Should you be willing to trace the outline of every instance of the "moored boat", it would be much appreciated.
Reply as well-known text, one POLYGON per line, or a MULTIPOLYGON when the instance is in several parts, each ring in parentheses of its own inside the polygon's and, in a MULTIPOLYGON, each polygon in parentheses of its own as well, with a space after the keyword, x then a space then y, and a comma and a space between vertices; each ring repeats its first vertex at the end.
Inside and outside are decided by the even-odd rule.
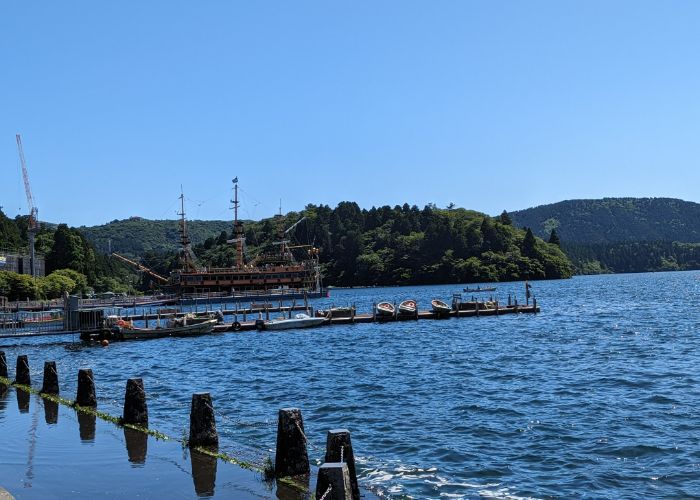
POLYGON ((256 320, 256 327, 260 330, 280 330, 304 328, 314 327, 322 325, 326 321, 325 318, 315 318, 303 313, 299 313, 293 318, 284 318, 268 320, 256 320))
POLYGON ((403 315, 415 315, 417 309, 417 305, 416 301, 412 299, 402 301, 399 305, 399 313, 403 315))
POLYGON ((433 312, 440 313, 449 313, 451 310, 450 306, 446 303, 442 301, 437 299, 432 299, 431 304, 433 312))
POLYGON ((482 288, 479 286, 475 287, 477 288, 465 288, 462 290, 466 293, 472 293, 489 292, 493 292, 497 290, 497 288, 495 287, 486 287, 482 288))
POLYGON ((396 310, 394 305, 388 302, 381 302, 375 305, 376 315, 379 316, 385 317, 394 315, 396 310))
POLYGON ((328 309, 324 310, 316 310, 316 316, 326 318, 349 318, 353 316, 356 312, 354 306, 350 307, 332 307, 328 309))

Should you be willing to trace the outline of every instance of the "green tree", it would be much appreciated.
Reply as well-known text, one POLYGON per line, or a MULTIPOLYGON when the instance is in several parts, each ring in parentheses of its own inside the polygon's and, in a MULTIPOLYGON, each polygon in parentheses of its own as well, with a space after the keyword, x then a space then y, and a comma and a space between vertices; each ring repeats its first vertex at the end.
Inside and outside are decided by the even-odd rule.
POLYGON ((556 229, 553 228, 550 233, 550 236, 548 242, 551 244, 558 245, 556 246, 561 246, 560 238, 559 237, 557 233, 556 229))

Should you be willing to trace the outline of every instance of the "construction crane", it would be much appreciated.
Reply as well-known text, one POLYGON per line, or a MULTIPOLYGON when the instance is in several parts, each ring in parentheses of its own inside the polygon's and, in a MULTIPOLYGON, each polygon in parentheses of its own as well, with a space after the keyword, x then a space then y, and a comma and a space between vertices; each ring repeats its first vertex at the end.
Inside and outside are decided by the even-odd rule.
POLYGON ((20 134, 16 134, 16 139, 19 155, 24 183, 29 212, 28 229, 27 231, 29 243, 30 261, 30 272, 31 276, 36 276, 37 272, 36 266, 35 249, 35 237, 39 230, 38 209, 35 205, 30 185, 22 143, 20 134))
POLYGON ((162 283, 167 283, 168 279, 156 273, 150 269, 143 265, 137 262, 127 258, 123 256, 113 252, 111 255, 124 262, 134 266, 140 271, 142 271, 146 273, 162 283))

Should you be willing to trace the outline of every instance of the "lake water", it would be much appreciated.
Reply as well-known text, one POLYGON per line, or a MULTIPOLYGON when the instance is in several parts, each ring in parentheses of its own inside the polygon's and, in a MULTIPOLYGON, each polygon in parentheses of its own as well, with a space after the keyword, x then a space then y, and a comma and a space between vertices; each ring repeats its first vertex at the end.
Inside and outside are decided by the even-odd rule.
MULTIPOLYGON (((218 417, 222 449, 237 457, 258 462, 274 453, 277 409, 290 406, 302 408, 312 459, 321 463, 328 428, 350 428, 362 487, 390 497, 543 497, 552 496, 631 497, 700 495, 700 272, 684 272, 581 277, 563 281, 533 282, 533 291, 542 309, 541 314, 342 326, 301 331, 230 333, 195 339, 166 339, 135 343, 114 343, 105 349, 70 343, 70 337, 0 341, 12 370, 17 354, 28 354, 34 382, 40 385, 44 360, 57 360, 63 395, 74 398, 78 368, 90 367, 94 371, 100 410, 120 415, 126 378, 143 377, 148 395, 151 427, 177 437, 187 434, 191 393, 211 391, 218 417)), ((357 304, 359 312, 369 312, 373 301, 415 298, 424 310, 432 297, 448 301, 459 286, 447 286, 334 290, 330 299, 314 302, 314 306, 357 304)), ((523 283, 498 284, 498 295, 504 303, 509 292, 523 300, 523 283)))

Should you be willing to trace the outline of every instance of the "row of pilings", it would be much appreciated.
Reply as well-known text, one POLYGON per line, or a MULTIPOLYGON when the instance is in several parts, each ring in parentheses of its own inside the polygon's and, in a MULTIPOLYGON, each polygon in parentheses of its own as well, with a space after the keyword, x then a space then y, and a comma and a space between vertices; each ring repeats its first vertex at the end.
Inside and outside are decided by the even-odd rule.
MULTIPOLYGON (((334 429, 327 432, 325 462, 319 467, 316 488, 316 500, 359 500, 360 496, 350 432, 345 429, 334 429)), ((311 472, 307 446, 308 440, 304 430, 302 414, 298 408, 279 409, 274 471, 264 471, 274 478, 300 478, 307 483, 311 472)), ((188 447, 217 453, 219 440, 213 403, 210 393, 193 393, 191 404, 189 438, 186 442, 188 447)), ((148 425, 148 410, 146 392, 142 378, 127 379, 122 416, 117 423, 142 429, 147 433, 148 425)), ((72 405, 81 408, 97 408, 95 380, 91 369, 79 369, 76 398, 72 405)), ((43 382, 40 395, 57 396, 59 392, 59 378, 55 361, 46 361, 44 365, 43 382)), ((31 387, 31 380, 28 356, 19 354, 16 363, 15 378, 11 385, 31 387)), ((9 380, 6 353, 0 350, 0 377, 9 380)), ((0 390, 4 390, 6 386, 0 382, 0 390)))

